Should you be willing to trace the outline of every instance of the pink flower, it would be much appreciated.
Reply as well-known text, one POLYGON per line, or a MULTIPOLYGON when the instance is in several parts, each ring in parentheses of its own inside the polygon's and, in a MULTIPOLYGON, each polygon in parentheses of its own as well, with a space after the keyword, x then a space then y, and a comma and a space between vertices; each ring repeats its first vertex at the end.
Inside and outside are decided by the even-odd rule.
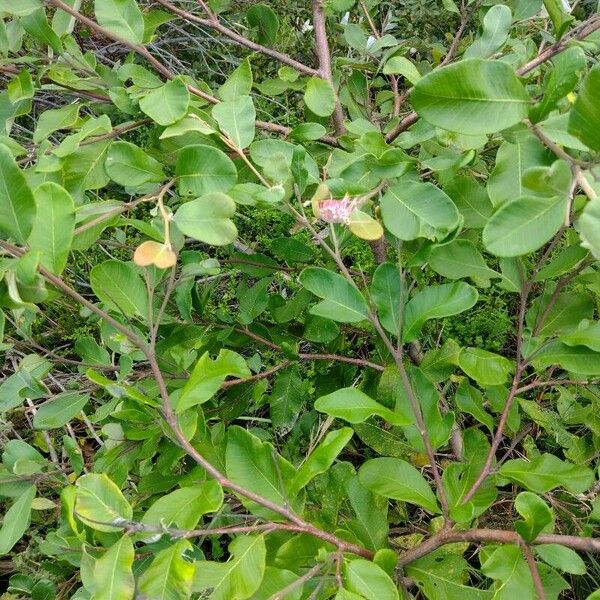
POLYGON ((351 201, 347 198, 339 200, 335 199, 330 199, 322 200, 319 204, 319 208, 320 218, 324 221, 330 223, 346 223, 355 207, 355 202, 351 201))

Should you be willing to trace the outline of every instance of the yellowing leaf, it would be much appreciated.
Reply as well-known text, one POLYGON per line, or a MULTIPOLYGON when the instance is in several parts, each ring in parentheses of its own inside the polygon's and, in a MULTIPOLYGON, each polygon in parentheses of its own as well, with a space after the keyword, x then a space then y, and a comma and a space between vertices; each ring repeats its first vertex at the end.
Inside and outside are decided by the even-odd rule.
POLYGON ((138 246, 134 254, 134 263, 139 266, 144 267, 152 265, 162 269, 170 268, 176 265, 177 258, 175 252, 164 244, 153 241, 147 241, 138 246))

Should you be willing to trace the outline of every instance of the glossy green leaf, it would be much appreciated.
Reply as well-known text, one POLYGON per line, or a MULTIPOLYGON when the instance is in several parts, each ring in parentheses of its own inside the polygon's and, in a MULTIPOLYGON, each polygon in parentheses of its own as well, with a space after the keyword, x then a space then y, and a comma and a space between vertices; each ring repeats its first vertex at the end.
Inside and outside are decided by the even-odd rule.
POLYGON ((262 3, 258 3, 250 6, 246 12, 246 19, 251 27, 256 29, 258 34, 257 41, 261 44, 268 46, 275 46, 277 39, 277 35, 279 27, 279 20, 274 10, 268 5, 262 3))
POLYGON ((478 59, 468 59, 435 70, 424 77, 417 83, 411 97, 414 108, 422 117, 434 125, 453 131, 472 135, 496 132, 516 124, 527 115, 530 98, 509 64, 499 61, 489 61, 478 59))
POLYGON ((78 104, 69 104, 60 108, 47 110, 41 113, 37 121, 33 136, 34 143, 39 143, 43 141, 56 131, 65 129, 69 129, 74 126, 78 119, 80 107, 78 104))
POLYGON ((221 349, 215 360, 211 359, 209 353, 205 352, 198 360, 188 380, 182 390, 176 405, 176 411, 180 413, 198 404, 202 404, 213 397, 228 376, 232 376, 240 378, 249 377, 251 373, 243 357, 229 349, 221 349))
POLYGON ((520 492, 515 499, 515 509, 524 519, 515 521, 515 529, 526 542, 532 542, 553 520, 552 511, 545 502, 538 496, 530 492, 520 492))
POLYGON ((237 148, 243 149, 248 147, 254 139, 255 135, 255 127, 256 113, 251 96, 239 96, 233 100, 221 102, 214 106, 212 111, 212 115, 219 125, 220 130, 234 143, 237 148))
POLYGON ((226 194, 219 192, 209 192, 198 198, 182 204, 174 216, 173 221, 181 232, 189 237, 211 245, 220 246, 230 244, 236 239, 238 234, 237 229, 231 218, 235 215, 236 209, 235 202, 226 194))
POLYGON ((485 59, 489 58, 502 49, 507 40, 512 22, 512 14, 510 8, 503 4, 498 4, 491 7, 487 12, 483 20, 483 29, 480 35, 470 47, 465 50, 464 58, 481 58, 485 59))
POLYGON ((553 341, 541 348, 535 355, 532 360, 537 369, 542 369, 554 365, 558 365, 564 369, 571 372, 586 376, 596 376, 600 375, 600 353, 595 352, 588 347, 583 345, 570 346, 559 341, 553 341))
POLYGON ((538 249, 551 239, 556 233, 564 222, 566 217, 567 199, 562 197, 546 198, 527 196, 523 196, 501 206, 494 214, 483 230, 483 242, 488 251, 498 256, 505 257, 511 257, 523 255, 538 249))
POLYGON ((101 600, 130 600, 134 598, 135 588, 135 582, 132 567, 134 559, 134 548, 130 536, 124 535, 109 548, 104 555, 95 561, 93 576, 95 587, 94 599, 101 600))
POLYGON ((137 582, 138 592, 142 597, 155 600, 186 600, 190 597, 192 584, 196 570, 196 564, 183 555, 193 552, 193 546, 188 540, 180 539, 170 546, 160 551, 153 559, 151 564, 142 574, 137 582))
POLYGON ((471 278, 475 284, 485 287, 490 286, 490 278, 500 276, 496 272, 488 267, 482 255, 473 243, 469 240, 457 239, 445 244, 437 245, 432 248, 428 261, 431 268, 439 274, 451 279, 471 278))
POLYGON ((520 548, 514 544, 497 547, 482 563, 481 568, 482 574, 497 581, 493 589, 494 593, 493 600, 509 600, 517 595, 522 598, 534 599, 533 583, 529 569, 520 548))
POLYGON ((142 44, 144 37, 144 18, 136 0, 95 0, 95 15, 99 24, 107 29, 113 34, 130 42, 136 44, 142 44))
POLYGON ((266 549, 264 538, 261 534, 236 537, 229 545, 230 558, 227 562, 221 563, 209 561, 203 562, 201 567, 196 570, 192 588, 196 592, 212 589, 209 600, 230 600, 234 598, 248 598, 259 589, 265 570, 266 549))
POLYGON ((600 123, 600 108, 597 99, 600 94, 600 66, 597 65, 590 70, 577 97, 569 116, 569 132, 574 135, 587 146, 593 150, 600 151, 600 140, 597 134, 600 123))
POLYGON ((0 556, 8 554, 13 547, 24 534, 29 526, 33 499, 36 494, 36 490, 35 486, 29 486, 24 490, 6 512, 3 518, 0 530, 0 556))
POLYGON ((60 428, 70 421, 77 415, 78 415, 89 400, 89 395, 76 392, 63 392, 40 406, 34 415, 33 420, 33 424, 34 428, 43 430, 60 428))
POLYGON ((392 74, 401 75, 409 82, 414 85, 421 79, 421 75, 415 65, 410 60, 403 56, 399 55, 393 55, 386 63, 383 68, 383 74, 392 74))
POLYGON ((465 282, 456 282, 456 283, 425 287, 412 297, 405 307, 403 337, 406 342, 414 340, 419 334, 422 327, 427 320, 455 315, 471 308, 478 300, 477 290, 465 282))
POLYGON ((483 396, 480 391, 469 384, 467 379, 463 379, 457 389, 455 396, 455 401, 458 408, 463 412, 470 414, 478 421, 486 426, 492 433, 494 429, 494 420, 492 416, 484 410, 483 405, 484 401, 483 396))
POLYGON ((530 461, 523 459, 510 460, 503 464, 499 471, 501 476, 517 483, 536 493, 545 493, 558 487, 562 487, 575 494, 581 493, 588 489, 594 479, 593 472, 585 466, 571 464, 563 461, 551 454, 546 453, 530 461))
POLYGON ((173 124, 185 117, 188 111, 190 100, 190 95, 187 87, 181 78, 175 78, 161 86, 150 91, 142 98, 139 101, 140 109, 148 116, 161 126, 168 126, 173 124))
POLYGON ((600 352, 600 322, 583 321, 581 326, 570 333, 567 333, 560 336, 560 341, 569 346, 584 346, 596 352, 600 352))
MULTIPOLYGON (((253 80, 251 66, 249 61, 246 57, 240 64, 231 74, 219 89, 219 94, 222 100, 228 102, 233 101, 242 96, 249 96, 252 88, 253 80)), ((253 8, 252 6, 248 12, 253 8)))
POLYGON ((17 242, 21 244, 25 243, 31 232, 35 216, 36 206, 34 197, 23 174, 17 165, 9 149, 4 145, 0 143, 0 233, 12 238, 17 242))
POLYGON ((376 458, 365 462, 358 471, 361 484, 373 492, 386 497, 418 505, 433 513, 440 513, 436 497, 427 482, 418 470, 409 463, 403 460, 395 458, 376 458))
POLYGON ((582 558, 573 549, 557 544, 544 544, 535 547, 535 552, 544 562, 557 569, 564 572, 576 575, 584 575, 586 572, 586 565, 582 558))
POLYGON ((148 525, 162 525, 166 527, 173 526, 183 529, 194 529, 204 514, 217 511, 223 503, 223 492, 221 486, 213 479, 202 483, 181 488, 159 498, 146 512, 141 522, 148 525))
POLYGON ((315 409, 334 417, 339 418, 351 423, 361 423, 373 416, 379 416, 394 425, 406 425, 411 422, 404 416, 391 410, 383 405, 374 400, 364 393, 356 388, 349 387, 341 389, 319 398, 315 403, 315 409))
POLYGON ((311 77, 307 84, 304 99, 306 105, 316 116, 327 117, 333 113, 335 105, 335 94, 329 82, 319 77, 311 77))
POLYGON ((179 194, 184 195, 191 195, 198 197, 210 192, 221 192, 225 193, 231 189, 237 180, 237 171, 235 165, 227 155, 217 148, 201 145, 186 146, 180 151, 177 159, 176 172, 179 194))
POLYGON ((109 525, 115 522, 119 523, 130 520, 133 514, 132 507, 125 498, 117 485, 105 474, 85 474, 76 481, 77 491, 75 509, 76 516, 92 529, 105 532, 121 531, 121 527, 109 525))
POLYGON ((148 183, 158 183, 163 181, 165 177, 161 164, 155 159, 150 156, 140 148, 132 143, 121 141, 111 143, 106 158, 105 169, 108 176, 116 183, 125 187, 136 187, 148 183))
POLYGON ((51 182, 41 184, 35 189, 34 196, 36 207, 36 212, 28 242, 30 249, 34 252, 40 252, 40 263, 54 274, 60 275, 66 266, 72 241, 75 224, 75 208, 72 196, 63 187, 51 182))
POLYGON ((363 559, 355 559, 347 563, 344 573, 344 578, 345 584, 349 591, 357 593, 363 598, 370 600, 397 600, 400 598, 398 590, 390 577, 381 567, 370 561, 363 559))
POLYGON ((478 229, 483 228, 493 213, 493 207, 487 192, 485 188, 475 181, 475 179, 465 176, 457 176, 452 179, 449 184, 444 187, 444 191, 452 200, 464 220, 465 227, 478 229))
POLYGON ((373 276, 370 288, 370 292, 371 298, 376 305, 379 319, 383 327, 392 335, 399 336, 401 327, 400 318, 402 308, 406 299, 405 292, 401 287, 401 275, 397 266, 391 263, 383 263, 376 270, 373 276))
POLYGON ((512 362, 500 355, 478 348, 469 347, 462 350, 459 355, 458 359, 458 363, 461 369, 470 377, 483 386, 487 386, 500 385, 505 383, 514 368, 512 362))
POLYGON ((109 260, 93 267, 90 273, 90 281, 92 289, 98 298, 110 308, 130 317, 135 316, 147 318, 148 312, 148 297, 146 288, 137 270, 133 264, 114 260, 109 260))
POLYGON ((294 494, 305 487, 316 476, 326 471, 330 468, 337 457, 349 442, 352 437, 354 432, 352 428, 346 427, 333 431, 328 433, 320 444, 312 451, 303 463, 290 485, 290 493, 294 494))
POLYGON ((300 273, 300 282, 308 290, 323 300, 311 309, 311 314, 341 322, 354 323, 368 318, 369 312, 368 305, 359 290, 353 286, 341 275, 320 267, 309 267, 300 273))
POLYGON ((443 238, 458 225, 459 216, 456 208, 449 197, 437 187, 430 183, 405 181, 389 188, 381 199, 381 208, 384 225, 392 234, 402 240, 411 240, 420 237, 426 237, 430 239, 439 239, 443 238))

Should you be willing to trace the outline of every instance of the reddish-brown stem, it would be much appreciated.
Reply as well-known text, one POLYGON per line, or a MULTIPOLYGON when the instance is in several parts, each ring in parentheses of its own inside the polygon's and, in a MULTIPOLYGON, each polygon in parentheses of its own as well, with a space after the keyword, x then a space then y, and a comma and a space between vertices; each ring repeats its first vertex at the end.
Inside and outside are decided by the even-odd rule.
POLYGON ((543 585, 531 547, 525 542, 521 541, 520 545, 527 562, 531 575, 538 600, 545 600, 546 597, 543 585))
POLYGON ((323 4, 323 0, 312 0, 312 12, 316 51, 319 62, 319 73, 322 78, 328 81, 336 95, 336 99, 333 117, 336 134, 341 136, 345 131, 343 109, 335 91, 331 63, 331 56, 326 27, 326 19, 323 4))

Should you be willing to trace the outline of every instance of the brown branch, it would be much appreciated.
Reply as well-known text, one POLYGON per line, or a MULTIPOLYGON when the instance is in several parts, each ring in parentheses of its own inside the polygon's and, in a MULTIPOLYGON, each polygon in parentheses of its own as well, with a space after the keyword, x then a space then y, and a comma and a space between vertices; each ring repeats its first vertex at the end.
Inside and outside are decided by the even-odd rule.
POLYGON ((326 19, 323 6, 323 0, 312 0, 312 7, 313 23, 317 56, 319 61, 319 73, 322 78, 329 82, 336 97, 333 119, 337 135, 342 135, 345 131, 343 110, 335 89, 333 78, 331 63, 331 56, 326 27, 326 19))
POLYGON ((160 4, 183 19, 217 31, 237 44, 270 57, 293 68, 301 73, 310 76, 319 76, 319 71, 296 60, 286 54, 270 48, 261 45, 249 40, 223 25, 218 19, 217 15, 213 13, 206 19, 179 8, 167 0, 155 0, 160 4))
MULTIPOLYGON (((471 529, 462 531, 458 530, 444 530, 434 535, 419 545, 407 551, 399 557, 398 566, 403 567, 445 545, 458 542, 514 544, 519 545, 522 539, 519 534, 513 531, 494 529, 471 529)), ((600 539, 596 538, 554 534, 541 534, 530 544, 534 545, 559 544, 581 552, 600 553, 600 539)))
POLYGON ((537 565, 531 547, 523 541, 521 541, 520 545, 527 562, 531 575, 538 600, 546 600, 546 597, 543 585, 537 565))
POLYGON ((600 381, 596 380, 592 381, 586 381, 562 379, 556 379, 558 380, 540 381, 536 381, 521 387, 516 391, 516 396, 536 388, 545 387, 549 387, 567 385, 583 386, 596 385, 600 384, 600 381))

